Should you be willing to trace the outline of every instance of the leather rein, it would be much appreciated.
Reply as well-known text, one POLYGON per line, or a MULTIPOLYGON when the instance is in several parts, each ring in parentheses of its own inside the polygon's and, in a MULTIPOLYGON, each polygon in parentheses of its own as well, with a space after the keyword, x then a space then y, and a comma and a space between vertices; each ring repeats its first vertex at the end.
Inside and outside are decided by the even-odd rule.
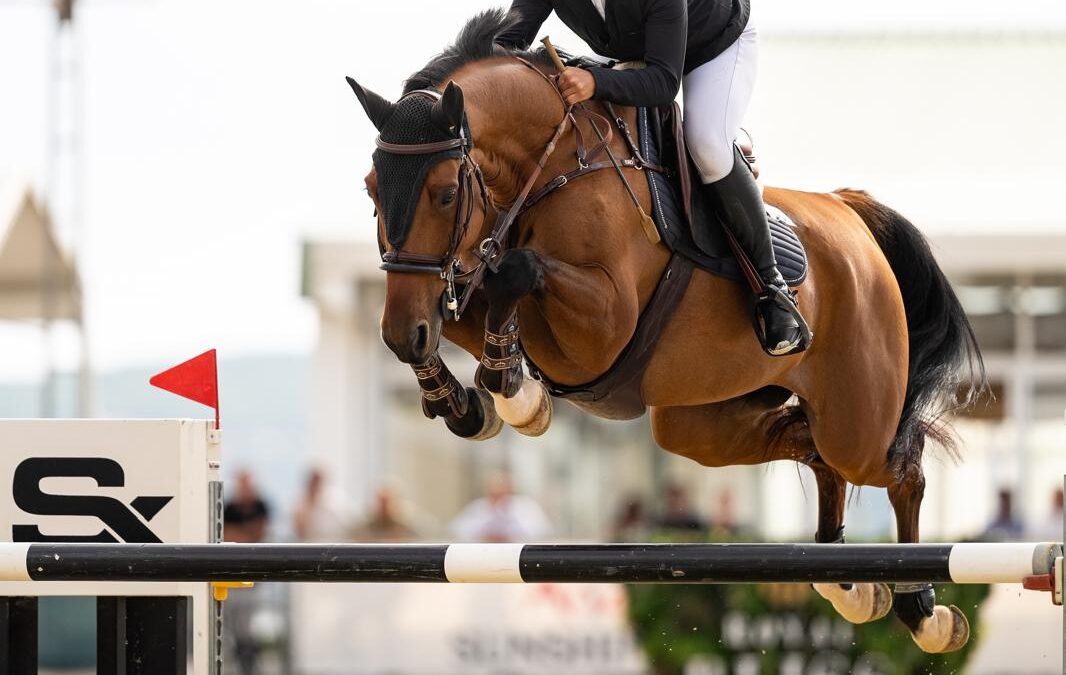
MULTIPOLYGON (((550 194, 578 177, 606 168, 615 168, 622 181, 627 182, 621 166, 665 172, 663 167, 647 163, 641 156, 630 135, 625 121, 607 104, 608 110, 623 133, 633 156, 618 163, 591 160, 608 148, 612 138, 612 123, 604 116, 586 109, 566 105, 555 81, 527 60, 514 55, 517 61, 535 72, 550 85, 563 102, 565 114, 513 203, 505 210, 497 210, 497 218, 489 235, 480 242, 474 254, 480 261, 471 270, 462 270, 458 248, 468 232, 474 209, 473 183, 477 181, 484 214, 494 208, 481 168, 471 155, 473 141, 465 133, 466 124, 460 125, 458 138, 423 144, 396 144, 385 142, 378 136, 375 141, 377 147, 385 152, 403 155, 427 155, 456 149, 460 150, 459 186, 457 192, 455 221, 448 250, 441 256, 413 253, 397 248, 387 252, 379 234, 379 247, 382 259, 381 269, 387 272, 436 274, 446 283, 441 312, 458 320, 489 271, 497 271, 497 257, 506 250, 512 226, 523 213, 550 194), (567 123, 572 123, 576 135, 578 168, 558 176, 533 193, 533 188, 566 129, 567 123), (587 151, 576 116, 584 116, 595 129, 598 120, 606 124, 606 132, 598 143, 587 151), (463 287, 457 295, 456 285, 463 287)), ((431 89, 412 91, 405 96, 424 96, 439 101, 441 93, 431 89)))

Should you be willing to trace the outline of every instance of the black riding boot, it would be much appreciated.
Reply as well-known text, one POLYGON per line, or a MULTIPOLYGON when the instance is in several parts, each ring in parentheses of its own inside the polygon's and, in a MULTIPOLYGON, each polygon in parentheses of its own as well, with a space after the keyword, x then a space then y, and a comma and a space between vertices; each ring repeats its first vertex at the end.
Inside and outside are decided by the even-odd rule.
MULTIPOLYGON (((756 332, 766 353, 775 356, 793 354, 804 350, 809 346, 813 336, 799 311, 794 294, 789 290, 777 266, 761 191, 740 151, 734 147, 734 163, 730 174, 715 183, 702 185, 704 192, 720 210, 725 226, 730 229, 741 248, 748 254, 764 285, 763 292, 758 296, 755 308, 755 322, 756 332)), ((697 232, 697 244, 700 238, 697 232)))

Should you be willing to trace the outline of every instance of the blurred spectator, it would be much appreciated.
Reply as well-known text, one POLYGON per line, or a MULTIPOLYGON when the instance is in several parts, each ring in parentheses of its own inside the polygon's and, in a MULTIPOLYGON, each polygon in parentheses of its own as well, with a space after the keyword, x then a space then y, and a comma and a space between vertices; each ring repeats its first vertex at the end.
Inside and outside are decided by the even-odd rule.
POLYGON ((264 541, 269 523, 269 509, 266 503, 261 497, 250 472, 242 469, 237 475, 235 482, 236 488, 232 498, 226 503, 223 516, 224 524, 224 536, 227 541, 242 543, 255 543, 264 541))
POLYGON ((397 542, 412 541, 417 539, 415 529, 407 522, 407 518, 403 515, 395 492, 389 485, 382 485, 376 491, 372 510, 365 520, 352 530, 350 538, 356 541, 369 542, 397 542))
POLYGON ((676 483, 668 483, 663 492, 663 508, 656 527, 661 530, 674 533, 683 533, 689 535, 701 535, 707 532, 707 524, 692 507, 684 488, 676 483))
POLYGON ((451 527, 453 534, 461 540, 490 543, 495 542, 516 542, 541 540, 550 532, 550 524, 542 509, 532 498, 513 494, 510 478, 506 473, 497 473, 490 477, 486 484, 485 497, 477 499, 466 506, 452 522, 451 527))
POLYGON ((733 491, 727 488, 720 491, 717 496, 717 503, 712 522, 712 535, 717 538, 732 538, 737 536, 743 528, 737 522, 735 512, 733 491))
POLYGON ((1049 510, 1044 520, 1036 525, 1032 530, 1031 538, 1038 541, 1058 542, 1063 540, 1064 498, 1063 488, 1058 488, 1053 491, 1049 510))
MULTIPOLYGON (((269 508, 259 492, 249 471, 243 469, 236 475, 234 495, 224 508, 224 536, 227 541, 246 543, 257 543, 265 540, 269 522, 269 508)), ((226 604, 223 635, 227 645, 227 650, 236 658, 230 659, 237 663, 239 672, 243 675, 254 675, 257 671, 257 664, 261 648, 252 628, 253 620, 259 608, 259 588, 240 590, 231 594, 226 604)))
POLYGON ((1023 536, 1023 525, 1015 516, 1013 512, 1013 496, 1011 490, 1001 489, 998 493, 998 503, 996 516, 981 536, 982 541, 1017 541, 1023 536))
POLYGON ((638 495, 632 495, 622 503, 614 522, 610 536, 611 541, 618 542, 641 542, 648 540, 650 532, 650 527, 643 499, 638 495))
POLYGON ((325 474, 321 469, 315 468, 308 473, 305 491, 296 507, 293 517, 293 529, 297 540, 305 542, 326 542, 337 541, 345 535, 346 526, 342 512, 336 505, 335 500, 330 498, 329 492, 325 487, 325 474))

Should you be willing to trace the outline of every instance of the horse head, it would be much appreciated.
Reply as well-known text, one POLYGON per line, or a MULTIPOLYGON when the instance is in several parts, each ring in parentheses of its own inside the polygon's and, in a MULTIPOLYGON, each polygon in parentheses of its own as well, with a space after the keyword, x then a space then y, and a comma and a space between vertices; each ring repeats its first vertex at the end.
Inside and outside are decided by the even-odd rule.
POLYGON ((433 88, 410 90, 395 104, 359 85, 354 79, 346 78, 378 132, 372 170, 366 177, 366 187, 376 207, 379 246, 386 272, 386 299, 381 325, 383 342, 405 363, 424 363, 437 349, 445 315, 457 315, 455 275, 477 262, 471 253, 487 226, 485 215, 491 206, 479 168, 469 155, 472 145, 462 89, 452 81, 441 92, 433 88))

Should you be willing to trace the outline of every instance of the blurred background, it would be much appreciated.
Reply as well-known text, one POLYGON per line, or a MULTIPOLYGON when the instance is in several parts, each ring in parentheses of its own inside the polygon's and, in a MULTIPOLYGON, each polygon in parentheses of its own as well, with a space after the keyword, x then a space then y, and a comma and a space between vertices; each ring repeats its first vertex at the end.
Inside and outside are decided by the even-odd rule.
MULTIPOLYGON (((391 2, 142 0, 0 0, 0 417, 202 417, 201 409, 146 387, 147 376, 212 346, 220 351, 229 540, 643 540, 657 536, 810 541, 815 527, 815 486, 808 471, 793 464, 708 470, 655 448, 646 420, 603 423, 560 404, 550 433, 535 441, 509 432, 483 444, 466 444, 422 417, 415 380, 378 339, 385 275, 378 271, 371 203, 361 189, 375 133, 342 78, 346 74, 393 100, 406 77, 448 44, 470 14, 500 2, 405 0, 391 2)), ((995 397, 960 420, 963 461, 927 452, 928 485, 921 526, 925 540, 1062 539, 1063 411, 1066 406, 1066 215, 1054 198, 1066 181, 1066 6, 1060 0, 805 2, 753 0, 753 20, 760 33, 760 75, 748 120, 767 184, 818 191, 863 187, 925 230, 978 331, 995 397)), ((547 602, 556 609, 503 622, 519 633, 560 625, 606 638, 578 661, 537 661, 530 653, 572 653, 553 644, 517 649, 477 615, 503 595, 454 589, 265 588, 239 609, 232 672, 650 672, 659 666, 632 643, 621 594, 556 599, 508 597, 515 607, 547 602), (422 606, 445 607, 456 623, 447 630, 418 620, 422 606), (390 645, 402 641, 425 645, 399 655, 390 645)), ((1060 620, 1043 597, 996 590, 982 605, 981 630, 967 673, 1059 672, 1060 620)), ((884 491, 863 488, 848 501, 847 528, 851 540, 891 540, 895 526, 884 491)), ((585 47, 553 17, 542 31, 575 53, 585 47)), ((444 356, 461 380, 471 381, 474 363, 446 349, 444 356)), ((685 672, 761 672, 722 669, 722 663, 691 658, 685 672)), ((859 672, 856 660, 814 671, 809 658, 791 672, 859 672)), ((874 664, 863 672, 905 672, 874 664)))

